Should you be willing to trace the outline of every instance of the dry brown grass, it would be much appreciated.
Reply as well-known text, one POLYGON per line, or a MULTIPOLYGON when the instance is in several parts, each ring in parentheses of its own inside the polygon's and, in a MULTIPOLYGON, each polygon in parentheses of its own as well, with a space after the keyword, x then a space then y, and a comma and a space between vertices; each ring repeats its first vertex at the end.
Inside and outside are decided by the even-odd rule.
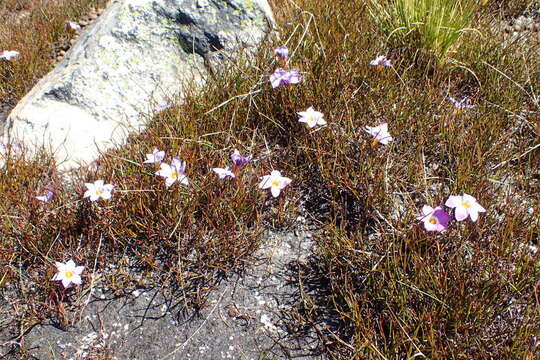
POLYGON ((7 50, 18 50, 21 55, 16 61, 10 62, 0 61, 0 104, 6 104, 13 105, 36 84, 39 79, 52 69, 56 56, 56 48, 60 45, 68 42, 75 35, 66 27, 66 20, 75 21, 95 7, 103 6, 104 0, 3 0, 0 4, 0 51, 7 50))
POLYGON ((531 359, 538 355, 537 342, 540 306, 539 247, 539 118, 540 71, 539 42, 502 44, 502 33, 484 26, 493 16, 504 16, 506 9, 485 7, 475 23, 484 36, 470 33, 455 56, 460 65, 437 67, 428 58, 403 48, 388 48, 360 2, 346 1, 337 3, 276 0, 274 4, 280 24, 290 23, 281 35, 294 52, 289 63, 306 74, 304 84, 271 90, 267 77, 273 70, 273 43, 264 47, 251 67, 234 66, 217 77, 201 95, 188 96, 187 101, 159 114, 145 133, 133 138, 126 147, 104 154, 94 170, 80 178, 73 192, 66 190, 46 155, 33 164, 13 155, 0 175, 0 193, 5 194, 0 209, 2 215, 0 257, 4 285, 20 293, 26 304, 19 312, 23 320, 59 315, 58 303, 74 307, 81 292, 89 286, 90 274, 85 273, 83 288, 64 291, 49 281, 54 272, 54 261, 72 259, 89 267, 95 260, 106 284, 119 292, 133 284, 166 283, 181 290, 188 304, 201 305, 206 291, 228 272, 242 267, 257 244, 259 232, 267 226, 285 227, 303 203, 309 217, 319 226, 318 247, 312 263, 299 268, 303 298, 297 309, 299 324, 318 327, 327 354, 344 359, 399 359, 419 357, 438 359, 531 359), (487 210, 477 222, 453 222, 448 233, 428 234, 416 219, 423 204, 442 205, 450 194, 471 193, 487 210), (165 188, 151 167, 141 165, 144 155, 156 146, 187 161, 191 186, 165 188), (256 156, 236 182, 218 182, 210 168, 225 165, 234 147, 256 156), (277 168, 294 181, 277 201, 256 188, 259 177, 277 168), (82 199, 83 183, 101 178, 118 187, 111 202, 90 203, 82 199), (329 125, 314 132, 299 123, 297 113, 310 106, 324 112, 329 125), (390 146, 373 146, 363 127, 387 122, 395 140, 390 146), (447 97, 470 96, 477 108, 456 114, 447 97), (377 54, 389 53, 395 66, 379 73, 367 65, 377 54), (58 192, 52 203, 42 204, 33 199, 47 187, 58 192), (222 102, 257 89, 262 92, 234 100, 208 113, 222 102), (105 267, 110 263, 119 265, 113 272, 105 267))

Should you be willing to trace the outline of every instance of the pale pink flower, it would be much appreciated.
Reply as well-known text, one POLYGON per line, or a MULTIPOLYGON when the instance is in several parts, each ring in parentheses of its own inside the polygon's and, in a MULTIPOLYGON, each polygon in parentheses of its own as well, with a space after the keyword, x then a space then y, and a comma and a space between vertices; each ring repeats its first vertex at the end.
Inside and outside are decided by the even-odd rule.
POLYGON ((451 219, 451 216, 446 213, 440 205, 435 208, 433 208, 425 204, 422 209, 422 215, 416 219, 423 221, 425 229, 428 231, 445 232, 448 228, 448 223, 451 219))
POLYGON ((161 163, 163 160, 165 156, 165 151, 161 151, 156 148, 155 148, 151 154, 146 154, 146 158, 147 158, 143 163, 147 164, 150 163, 161 163))
POLYGON ((282 189, 289 185, 292 181, 290 178, 284 177, 281 175, 280 171, 275 170, 269 175, 264 175, 260 184, 259 183, 259 188, 266 189, 270 188, 273 197, 278 197, 282 189))
POLYGON ((302 77, 298 70, 294 69, 286 70, 281 68, 277 68, 271 76, 270 74, 270 81, 273 88, 295 84, 302 82, 302 77))
POLYGON ((112 197, 111 191, 112 191, 115 185, 108 184, 104 184, 104 180, 97 180, 93 183, 86 183, 87 191, 85 192, 83 197, 85 198, 89 197, 91 201, 95 201, 101 198, 107 200, 112 197))
POLYGON ((388 131, 388 127, 387 123, 384 123, 377 126, 372 127, 368 126, 365 127, 365 131, 375 138, 376 142, 386 145, 391 141, 393 140, 393 139, 388 131))
POLYGON ((455 217, 457 221, 461 221, 465 220, 469 215, 473 222, 476 222, 478 218, 480 212, 487 212, 477 201, 473 196, 466 194, 461 195, 463 196, 450 196, 445 203, 445 205, 451 208, 455 208, 455 217))
POLYGON ((322 126, 327 124, 327 122, 323 119, 324 115, 323 113, 314 110, 313 107, 309 107, 306 111, 299 112, 296 114, 300 115, 300 117, 299 122, 306 123, 309 128, 312 128, 318 125, 322 126))
POLYGON ((212 168, 212 169, 218 176, 220 180, 222 180, 228 177, 235 178, 235 174, 232 172, 232 168, 229 166, 230 167, 222 168, 212 168))
POLYGON ((73 260, 70 260, 66 263, 56 262, 56 266, 58 271, 51 280, 56 281, 61 281, 65 289, 72 283, 79 285, 82 283, 81 274, 84 270, 84 266, 77 266, 73 260))
POLYGON ((181 161, 178 157, 174 157, 171 162, 171 165, 164 163, 160 164, 160 169, 155 174, 166 178, 165 181, 167 187, 171 186, 174 182, 178 181, 184 185, 188 185, 189 183, 187 176, 185 174, 186 163, 181 161))

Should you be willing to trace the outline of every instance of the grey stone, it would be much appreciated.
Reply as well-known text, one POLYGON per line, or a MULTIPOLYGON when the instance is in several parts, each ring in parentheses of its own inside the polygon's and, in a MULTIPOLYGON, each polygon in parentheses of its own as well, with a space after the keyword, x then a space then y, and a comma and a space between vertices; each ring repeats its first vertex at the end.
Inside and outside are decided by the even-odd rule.
POLYGON ((145 115, 156 105, 163 105, 172 97, 181 96, 186 87, 199 87, 204 84, 211 68, 222 66, 240 51, 253 48, 260 43, 274 22, 267 0, 119 0, 112 3, 96 22, 87 27, 60 63, 21 100, 7 119, 4 136, 8 141, 19 142, 32 151, 42 146, 54 154, 61 170, 70 170, 93 161, 105 150, 124 143, 130 133, 142 130, 146 124, 145 115))
POLYGON ((53 323, 45 322, 36 326, 25 335, 25 346, 32 358, 41 360, 114 358, 120 360, 156 360, 281 359, 315 360, 328 358, 321 352, 321 344, 314 329, 297 334, 290 333, 293 322, 292 310, 297 307, 301 289, 297 286, 298 266, 306 266, 313 251, 314 241, 288 233, 268 233, 264 244, 254 256, 259 260, 241 276, 235 274, 222 282, 217 289, 210 294, 206 307, 198 314, 182 311, 182 301, 164 290, 134 290, 129 297, 115 298, 95 289, 90 296, 91 301, 78 318, 77 324, 66 331, 58 329, 53 323))

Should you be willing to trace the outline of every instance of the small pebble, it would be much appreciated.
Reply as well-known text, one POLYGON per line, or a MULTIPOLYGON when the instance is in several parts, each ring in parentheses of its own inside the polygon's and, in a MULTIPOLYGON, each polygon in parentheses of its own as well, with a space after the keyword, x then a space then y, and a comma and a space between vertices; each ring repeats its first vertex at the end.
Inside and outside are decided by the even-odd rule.
POLYGON ((56 59, 56 61, 61 61, 63 57, 61 56, 57 56, 56 59))
POLYGON ((522 31, 522 26, 516 23, 513 27, 513 28, 515 32, 519 32, 522 31))
POLYGON ((59 53, 60 56, 64 56, 66 53, 67 52, 63 50, 62 49, 59 53))

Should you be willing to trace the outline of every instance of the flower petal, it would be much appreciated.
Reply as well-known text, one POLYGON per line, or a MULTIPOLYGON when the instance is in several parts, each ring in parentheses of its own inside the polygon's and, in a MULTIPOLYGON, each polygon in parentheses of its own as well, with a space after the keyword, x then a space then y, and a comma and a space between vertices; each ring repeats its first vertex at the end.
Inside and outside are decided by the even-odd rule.
POLYGON ((267 189, 267 188, 271 187, 271 180, 270 182, 271 175, 265 175, 265 177, 264 175, 260 184, 259 183, 259 188, 263 189, 267 189))
POLYGON ((445 204, 447 207, 454 208, 460 206, 461 206, 462 200, 461 196, 455 196, 451 195, 446 201, 445 204))
POLYGON ((465 220, 468 216, 468 212, 466 208, 460 205, 461 206, 457 206, 455 210, 455 217, 457 221, 461 221, 465 220))
POLYGON ((75 274, 74 274, 71 279, 71 282, 78 285, 81 285, 82 281, 81 277, 79 275, 75 274))
POLYGON ((71 280, 69 279, 64 278, 60 281, 62 281, 62 286, 63 284, 64 288, 68 288, 71 282, 71 280))
POLYGON ((471 221, 476 222, 478 218, 479 214, 478 213, 474 208, 470 208, 468 211, 469 215, 470 215, 471 221))
POLYGON ((280 182, 280 186, 278 186, 282 189, 289 185, 292 181, 292 179, 286 177, 282 177, 280 182))
POLYGON ((184 185, 189 185, 189 181, 187 176, 184 175, 179 178, 179 182, 184 185))
POLYGON ((271 187, 271 192, 274 198, 278 197, 280 193, 281 189, 278 187, 271 187))

